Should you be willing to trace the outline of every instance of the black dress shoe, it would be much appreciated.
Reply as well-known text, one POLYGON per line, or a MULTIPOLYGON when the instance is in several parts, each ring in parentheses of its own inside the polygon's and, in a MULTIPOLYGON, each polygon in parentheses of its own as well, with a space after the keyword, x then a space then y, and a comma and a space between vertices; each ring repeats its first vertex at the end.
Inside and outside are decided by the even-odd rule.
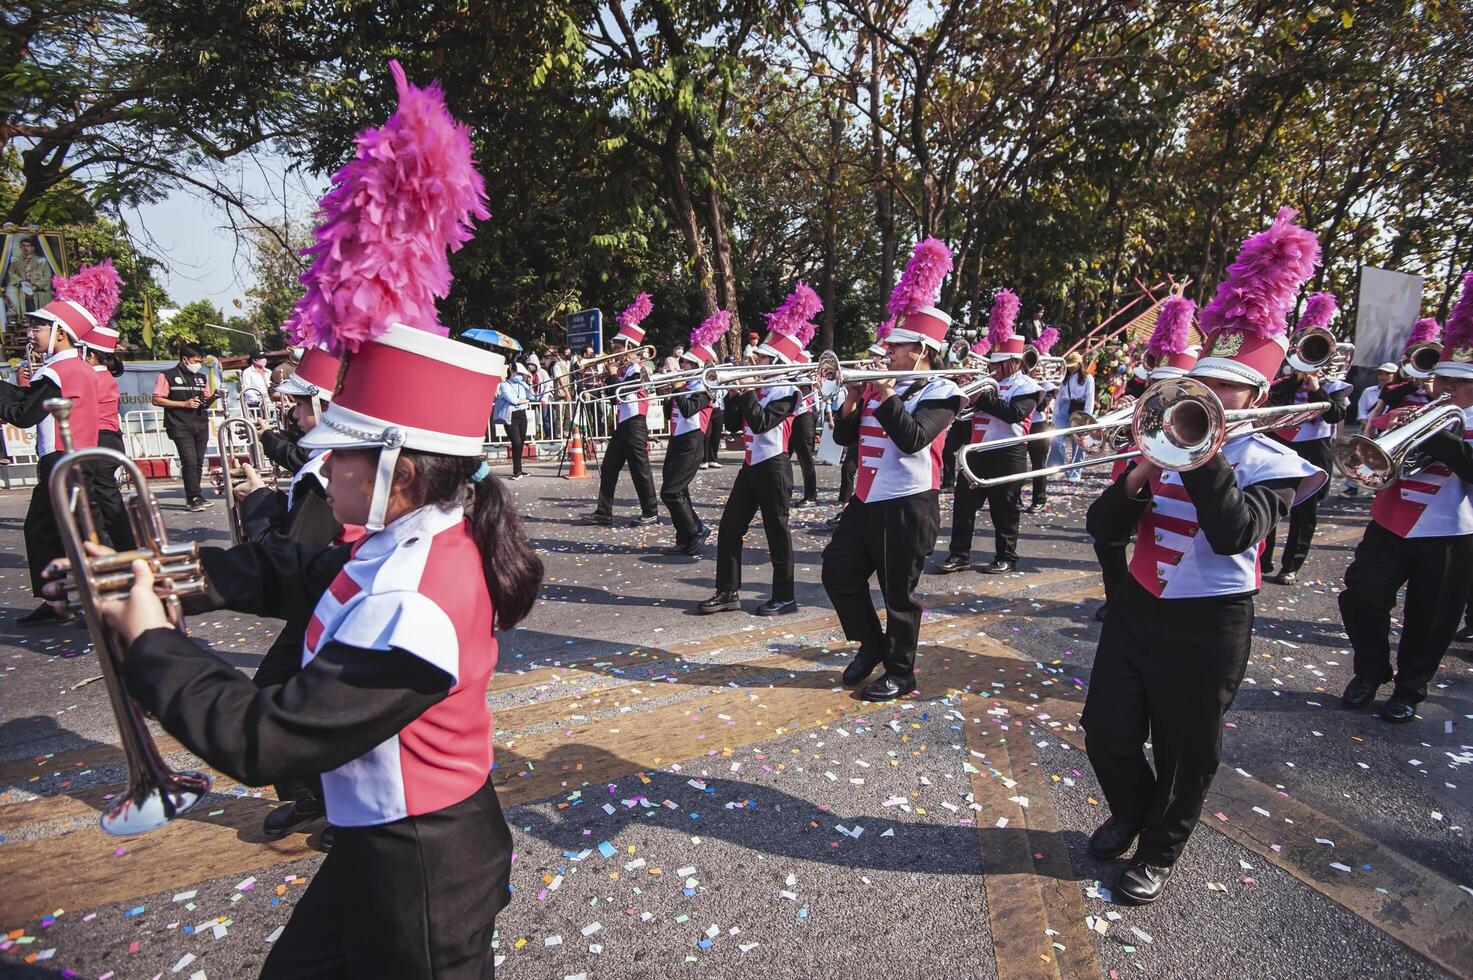
POLYGON ((698 556, 711 533, 710 529, 707 525, 702 524, 699 529, 686 546, 685 554, 693 556, 698 556))
POLYGON ((1400 724, 1414 720, 1416 713, 1416 706, 1402 694, 1394 693, 1382 707, 1380 715, 1384 721, 1400 724))
POLYGON ((798 605, 795 599, 783 600, 771 599, 758 607, 753 611, 753 615, 766 617, 789 614, 796 611, 798 605))
POLYGON ((335 841, 334 827, 329 826, 322 831, 319 840, 319 849, 324 852, 330 852, 333 848, 335 841))
POLYGON ((1089 850, 1094 856, 1106 860, 1112 860, 1121 856, 1130 850, 1142 829, 1138 826, 1133 826, 1122 823, 1113 816, 1094 831, 1089 840, 1089 850))
POLYGON ((611 515, 596 512, 579 519, 578 524, 584 526, 612 526, 613 520, 611 515))
POLYGON ((817 506, 817 500, 814 499, 804 498, 793 504, 791 509, 807 509, 817 506))
POLYGON ((1172 865, 1155 865, 1138 858, 1133 858, 1122 871, 1117 881, 1115 894, 1126 902, 1133 904, 1150 904, 1160 897, 1173 871, 1172 865))
POLYGON ((969 557, 952 555, 947 557, 944 561, 934 567, 934 573, 939 574, 949 574, 966 570, 972 566, 969 557))
POLYGON ((915 692, 917 688, 914 678, 904 679, 897 678, 888 673, 866 687, 859 693, 862 700, 870 702, 887 702, 915 692))
POLYGON ((682 555, 686 554, 690 544, 684 544, 678 543, 672 546, 661 550, 663 553, 669 555, 682 555))
POLYGON ((842 676, 842 683, 846 686, 851 686, 861 683, 869 677, 875 668, 883 659, 880 655, 874 654, 861 650, 844 669, 842 676))
POLYGON ((713 596, 700 603, 697 608, 699 613, 706 614, 740 609, 740 596, 738 592, 718 590, 713 596))
POLYGON ((1108 602, 1104 602, 1094 613, 1094 619, 1098 622, 1102 623, 1105 622, 1108 616, 1108 602))
POLYGON ((1270 560, 1260 561, 1260 567, 1261 573, 1265 576, 1269 576, 1274 570, 1274 563, 1270 560))
POLYGON ((998 575, 1010 573, 1017 570, 1017 562, 998 559, 989 564, 982 567, 980 571, 986 574, 998 575))
POLYGON ((1284 585, 1291 585, 1297 582, 1297 572, 1288 570, 1282 570, 1277 575, 1271 576, 1269 580, 1277 584, 1284 585))
POLYGON ((268 835, 277 836, 285 834, 300 824, 321 818, 325 812, 322 801, 314 797, 309 797, 298 801, 289 801, 268 813, 264 821, 264 830, 268 835))
POLYGON ((1023 508, 1022 513, 1032 513, 1036 512, 1037 508, 1037 504, 1030 503, 1027 507, 1023 508))
POLYGON ((1464 643, 1473 642, 1473 626, 1466 626, 1455 634, 1455 640, 1464 643))
POLYGON ((1342 705, 1353 709, 1365 707, 1373 701, 1376 695, 1379 684, 1357 676, 1350 681, 1342 695, 1342 705))
POLYGON ((75 618, 73 614, 67 613, 58 613, 48 603, 42 603, 34 610, 16 619, 16 625, 22 627, 35 627, 49 625, 58 625, 70 622, 75 618))

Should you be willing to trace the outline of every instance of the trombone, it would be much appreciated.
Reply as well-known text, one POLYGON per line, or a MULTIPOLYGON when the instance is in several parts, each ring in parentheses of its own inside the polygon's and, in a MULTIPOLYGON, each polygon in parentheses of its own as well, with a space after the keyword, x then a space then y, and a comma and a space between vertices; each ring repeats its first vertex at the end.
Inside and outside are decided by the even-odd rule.
POLYGON ((74 450, 69 418, 73 404, 69 398, 48 399, 43 405, 56 418, 65 453, 50 473, 48 490, 69 565, 65 587, 68 607, 80 610, 89 628, 120 735, 128 773, 128 789, 101 814, 99 824, 108 834, 129 835, 156 829, 195 806, 210 790, 212 779, 202 772, 172 770, 164 761, 148 729, 143 712, 124 687, 120 671, 127 644, 102 618, 99 607, 106 598, 122 598, 132 587, 131 561, 144 560, 154 568, 155 584, 170 622, 183 633, 182 596, 206 593, 207 587, 195 543, 171 544, 160 513, 138 464, 122 453, 100 447, 74 450), (90 498, 92 469, 100 465, 124 468, 136 489, 126 506, 134 534, 142 548, 103 556, 88 556, 83 541, 98 542, 90 498))
POLYGON ((817 382, 832 382, 840 387, 875 380, 918 378, 922 379, 948 377, 976 378, 979 370, 975 368, 928 370, 873 370, 846 368, 832 351, 824 351, 813 365, 807 366, 813 370, 817 382))
POLYGON ((645 345, 640 347, 618 351, 579 362, 577 368, 580 372, 591 367, 599 367, 618 358, 633 357, 642 362, 656 358, 657 352, 654 345, 645 345))
POLYGON ((242 452, 237 443, 236 433, 244 433, 244 451, 253 467, 264 476, 268 476, 272 486, 276 487, 278 479, 274 464, 267 466, 259 437, 254 425, 247 418, 226 418, 217 427, 217 442, 220 473, 218 487, 224 497, 232 546, 241 544, 246 538, 234 492, 235 480, 244 478, 244 470, 235 462, 242 452))
POLYGON ((1127 450, 1121 445, 1124 435, 1120 416, 1127 408, 1116 409, 1091 425, 1072 425, 1066 428, 966 446, 956 454, 958 470, 971 485, 983 488, 1033 479, 1075 469, 1142 457, 1165 470, 1185 471, 1201 467, 1215 455, 1228 438, 1306 423, 1319 417, 1330 407, 1328 401, 1289 406, 1269 406, 1227 410, 1213 391, 1197 379, 1186 377, 1158 381, 1129 407, 1131 439, 1136 448, 1127 450), (1041 438, 1062 436, 1097 439, 1103 449, 1112 449, 1083 461, 989 478, 978 476, 969 464, 971 455, 1041 438))
POLYGON ((1465 429, 1464 411, 1452 403, 1451 395, 1444 394, 1406 414, 1378 437, 1356 434, 1335 444, 1333 454, 1336 466, 1347 478, 1373 490, 1380 490, 1398 479, 1418 475, 1435 462, 1420 448, 1429 438, 1445 430, 1461 438, 1465 429))

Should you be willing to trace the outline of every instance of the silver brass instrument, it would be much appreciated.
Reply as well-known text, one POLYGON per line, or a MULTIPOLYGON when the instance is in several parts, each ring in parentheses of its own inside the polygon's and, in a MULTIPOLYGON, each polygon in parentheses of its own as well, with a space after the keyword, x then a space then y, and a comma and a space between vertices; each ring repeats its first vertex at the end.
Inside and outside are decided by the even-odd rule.
POLYGON ((1000 389, 998 382, 989 375, 983 375, 958 387, 965 400, 969 402, 977 397, 984 395, 996 396, 1000 389))
POLYGON ((1335 351, 1330 360, 1323 371, 1323 377, 1328 380, 1343 381, 1351 368, 1355 350, 1355 344, 1346 342, 1338 342, 1335 346, 1335 351))
POLYGON ((971 454, 1043 438, 1073 435, 1083 440, 1092 436, 1108 447, 1106 440, 1118 438, 1120 422, 1109 414, 1091 425, 1072 425, 1063 429, 969 445, 957 452, 958 471, 974 486, 985 487, 1029 480, 1087 466, 1094 466, 1142 457, 1165 470, 1186 471, 1200 467, 1210 460, 1230 437, 1303 424, 1319 417, 1331 406, 1329 402, 1226 410, 1213 390, 1195 378, 1185 377, 1156 381, 1131 407, 1131 438, 1136 449, 1104 453, 1074 464, 1066 464, 991 478, 979 477, 968 464, 971 454))
POLYGON ((1441 356, 1442 344, 1435 341, 1426 341, 1414 345, 1405 352, 1402 361, 1403 370, 1411 378, 1424 379, 1430 376, 1441 356))
POLYGON ((655 345, 645 345, 640 347, 607 354, 579 362, 578 367, 579 372, 591 367, 597 367, 619 358, 633 357, 640 361, 651 360, 657 356, 655 345))
POLYGON ((919 379, 949 377, 975 378, 979 372, 976 368, 931 370, 865 370, 846 368, 832 351, 824 351, 812 367, 818 382, 831 382, 841 386, 875 380, 904 379, 914 378, 919 379))
POLYGON ((1311 328, 1296 333, 1290 340, 1290 352, 1299 361, 1308 365, 1311 372, 1323 370, 1333 360, 1337 347, 1334 335, 1324 328, 1311 328))
POLYGON ((1333 454, 1337 468, 1348 478, 1372 490, 1379 490, 1400 478, 1418 475, 1434 462, 1421 448, 1428 439, 1445 430, 1461 438, 1465 429, 1464 411, 1452 403, 1450 395, 1442 395, 1404 415, 1379 436, 1353 435, 1334 446, 1333 454))
MULTIPOLYGON (((814 383, 817 375, 817 363, 804 364, 779 364, 757 365, 752 364, 716 365, 705 368, 700 376, 707 388, 737 391, 791 384, 814 383)), ((827 351, 820 355, 819 362, 825 357, 832 357, 837 363, 837 356, 827 351)))
POLYGON ((1041 356, 1037 359, 1035 379, 1043 383, 1057 385, 1062 384, 1066 373, 1065 359, 1061 357, 1047 356, 1041 356))
POLYGON ((239 545, 246 539, 234 493, 235 482, 244 479, 244 471, 238 462, 243 450, 237 443, 237 434, 243 434, 244 453, 253 467, 275 487, 278 478, 273 464, 268 466, 255 425, 245 418, 226 418, 217 427, 217 441, 219 468, 218 489, 223 493, 232 545, 239 545))
POLYGON ((132 587, 131 561, 144 560, 154 567, 155 585, 171 623, 184 632, 181 596, 204 593, 207 587, 194 544, 170 544, 160 512, 138 467, 127 455, 102 447, 74 450, 69 422, 71 399, 48 399, 43 406, 56 417, 65 453, 49 474, 49 494, 69 564, 67 604, 80 609, 89 629, 120 733, 122 750, 128 769, 128 787, 100 816, 101 829, 113 835, 131 835, 155 829, 191 809, 211 790, 211 777, 196 771, 174 771, 164 762, 137 703, 127 694, 120 672, 127 644, 102 618, 99 607, 106 598, 122 598, 132 587), (98 464, 126 469, 136 491, 126 506, 139 549, 96 557, 85 554, 84 541, 98 542, 90 498, 92 470, 98 464))

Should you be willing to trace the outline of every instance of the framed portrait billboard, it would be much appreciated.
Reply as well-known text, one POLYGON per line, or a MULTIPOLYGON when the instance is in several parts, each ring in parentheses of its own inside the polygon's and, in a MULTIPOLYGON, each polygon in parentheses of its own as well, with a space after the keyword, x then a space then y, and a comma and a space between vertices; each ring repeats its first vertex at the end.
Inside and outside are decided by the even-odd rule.
POLYGON ((68 275, 65 237, 62 233, 33 228, 10 227, 0 228, 0 284, 3 288, 3 298, 0 302, 0 328, 9 347, 13 335, 24 329, 22 319, 26 313, 43 307, 52 300, 52 277, 68 275))

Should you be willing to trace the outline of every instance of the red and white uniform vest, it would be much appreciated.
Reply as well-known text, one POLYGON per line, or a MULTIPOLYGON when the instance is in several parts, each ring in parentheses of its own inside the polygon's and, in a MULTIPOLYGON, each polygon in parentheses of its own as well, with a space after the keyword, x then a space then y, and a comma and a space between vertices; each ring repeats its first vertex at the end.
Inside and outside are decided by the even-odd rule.
MULTIPOLYGON (((76 348, 53 353, 31 379, 47 378, 57 385, 63 397, 73 401, 69 423, 74 448, 79 449, 97 447, 98 413, 97 383, 92 368, 81 359, 76 348)), ((38 458, 64 449, 55 416, 49 415, 36 426, 36 453, 38 458)))
POLYGON ((805 393, 801 388, 799 391, 799 395, 793 415, 796 417, 813 411, 816 399, 816 391, 810 386, 805 393))
MULTIPOLYGON (((621 424, 634 417, 647 415, 650 407, 648 387, 641 385, 637 390, 621 394, 618 400, 616 418, 616 424, 621 424)), ((636 363, 625 368, 619 375, 619 383, 639 380, 644 377, 642 367, 636 363)))
POLYGON ((485 694, 497 657, 492 603, 485 582, 480 553, 469 532, 461 507, 417 509, 357 543, 350 559, 318 602, 306 633, 302 658, 305 666, 329 640, 374 652, 398 648, 447 672, 454 681, 448 696, 373 750, 322 776, 328 818, 337 826, 371 826, 436 811, 464 800, 485 785, 492 766, 492 720, 485 694))
MULTIPOLYGON (((1163 471, 1151 480, 1152 501, 1140 520, 1130 570, 1137 582, 1151 594, 1164 599, 1238 595, 1257 590, 1261 584, 1259 560, 1263 541, 1234 555, 1216 555, 1198 525, 1196 509, 1177 471, 1163 471)), ((1244 435, 1226 441, 1221 451, 1233 469, 1239 488, 1278 479, 1300 478, 1295 503, 1319 491, 1329 476, 1304 460, 1291 449, 1260 435, 1244 435)))
MULTIPOLYGON (((778 455, 787 456, 794 415, 790 415, 778 425, 760 434, 753 433, 749 425, 743 423, 743 438, 745 445, 744 465, 753 465, 778 455)), ((769 388, 757 389, 758 404, 765 409, 770 402, 796 396, 796 387, 786 385, 769 388)))
MULTIPOLYGON (((1009 423, 993 417, 979 407, 973 413, 971 443, 983 443, 1027 434, 1031 429, 1032 417, 1017 423, 1009 423)), ((1020 371, 999 383, 999 396, 1002 400, 1010 402, 1017 398, 1040 393, 1042 389, 1036 381, 1020 371)))
POLYGON ((120 393, 117 381, 105 365, 93 365, 93 379, 96 387, 98 427, 100 431, 120 432, 119 405, 120 393))
MULTIPOLYGON (((948 429, 943 429, 929 445, 914 453, 903 453, 888 436, 874 414, 882 402, 867 388, 860 423, 855 496, 864 503, 894 499, 940 488, 942 468, 942 458, 948 429)), ((949 379, 940 377, 901 402, 909 415, 923 402, 960 398, 959 388, 949 379)))
MULTIPOLYGON (((1371 510, 1373 521, 1402 538, 1457 536, 1473 533, 1473 500, 1469 500, 1473 486, 1459 478, 1445 464, 1435 463, 1415 476, 1400 478, 1376 494, 1371 510)), ((1465 440, 1473 441, 1473 409, 1464 409, 1465 440)))
MULTIPOLYGON (((714 406, 714 402, 709 404, 704 408, 693 418, 686 417, 680 410, 678 401, 673 401, 671 407, 672 437, 684 435, 693 432, 700 432, 704 433, 708 430, 709 422, 714 406)), ((699 378, 689 380, 686 386, 687 391, 696 392, 701 391, 704 386, 699 378)))
MULTIPOLYGON (((1330 438, 1333 434, 1334 425, 1321 418, 1296 426, 1291 426, 1273 430, 1275 435, 1282 440, 1293 443, 1330 438)), ((1321 384, 1323 390, 1333 397, 1338 392, 1349 390, 1352 386, 1342 381, 1324 380, 1321 384)), ((1295 394, 1292 404, 1303 405, 1308 402, 1309 390, 1302 384, 1295 394)))

